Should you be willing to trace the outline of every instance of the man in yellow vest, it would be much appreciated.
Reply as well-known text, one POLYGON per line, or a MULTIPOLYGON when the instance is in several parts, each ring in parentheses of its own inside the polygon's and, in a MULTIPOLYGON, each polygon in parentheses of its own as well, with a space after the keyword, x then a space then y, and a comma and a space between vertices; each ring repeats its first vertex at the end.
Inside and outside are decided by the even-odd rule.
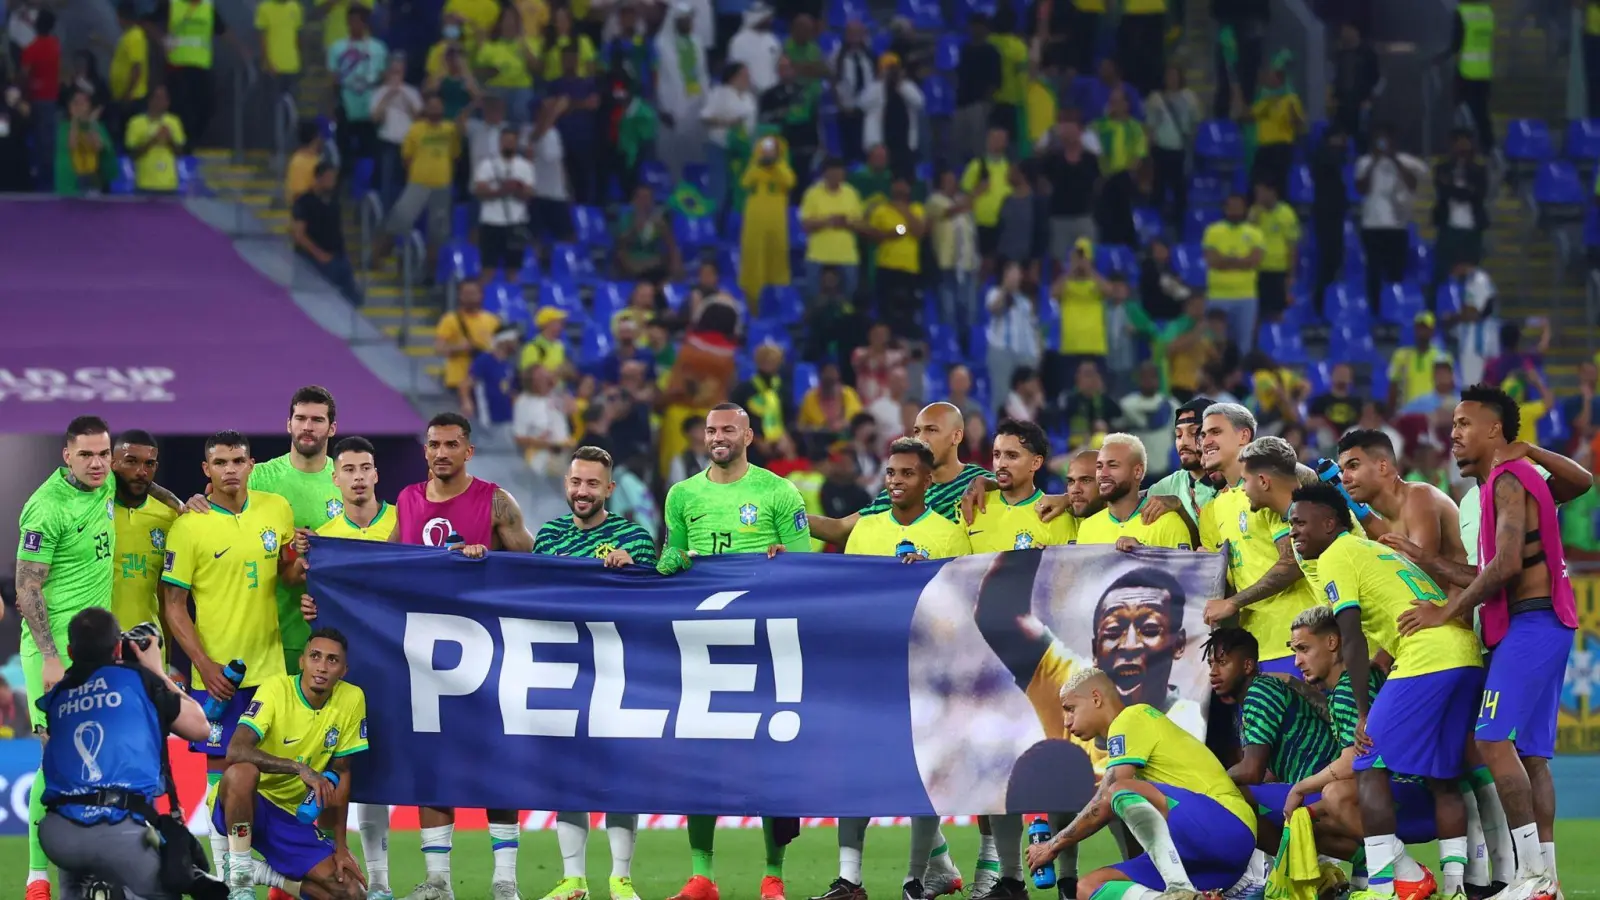
POLYGON ((1133 85, 1142 97, 1163 88, 1166 62, 1165 52, 1168 5, 1166 0, 1124 0, 1122 14, 1117 29, 1117 54, 1119 66, 1127 82, 1133 85))
POLYGON ((1495 38, 1495 17, 1493 8, 1487 0, 1464 0, 1458 4, 1451 43, 1440 59, 1453 55, 1457 56, 1456 103, 1467 107, 1484 154, 1492 153, 1495 146, 1492 121, 1489 114, 1490 92, 1493 70, 1493 50, 1495 38))
POLYGON ((215 108, 214 38, 226 34, 226 24, 217 13, 213 0, 168 0, 165 20, 168 72, 166 82, 171 90, 173 111, 177 115, 190 142, 198 144, 202 140, 215 108))

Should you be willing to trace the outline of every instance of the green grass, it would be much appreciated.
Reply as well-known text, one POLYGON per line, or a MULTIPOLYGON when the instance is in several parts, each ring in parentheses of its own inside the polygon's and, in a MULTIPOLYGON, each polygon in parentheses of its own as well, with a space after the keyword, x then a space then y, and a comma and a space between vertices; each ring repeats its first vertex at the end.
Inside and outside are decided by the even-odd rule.
MULTIPOLYGON (((644 900, 662 900, 677 891, 690 873, 685 831, 642 831, 633 866, 636 888, 644 900)), ((1564 893, 1569 897, 1600 897, 1600 854, 1593 849, 1600 841, 1600 820, 1565 820, 1559 823, 1557 836, 1564 893)), ((798 900, 821 893, 837 873, 837 840, 831 829, 808 829, 787 849, 786 880, 789 897, 798 900)), ((717 875, 723 898, 754 900, 762 872, 762 844, 759 829, 725 829, 718 832, 717 875)), ((864 865, 865 887, 878 900, 895 900, 905 871, 910 829, 902 827, 874 827, 868 831, 864 865)), ((555 884, 562 872, 554 832, 525 832, 520 843, 519 882, 524 899, 535 900, 555 884)), ((487 899, 492 862, 485 831, 458 833, 452 858, 456 896, 461 900, 487 899)), ((417 832, 395 832, 390 843, 391 884, 402 897, 424 876, 417 832)), ((0 838, 0 900, 21 900, 27 860, 24 838, 0 838)), ((978 831, 972 827, 945 827, 954 856, 969 883, 978 846, 978 831)), ((610 863, 604 830, 593 831, 589 845, 589 876, 596 898, 603 897, 610 863)), ((1108 837, 1100 835, 1084 848, 1083 871, 1111 862, 1115 851, 1108 837)), ((1415 848, 1418 860, 1435 869, 1438 855, 1433 847, 1415 848)), ((1055 896, 1053 892, 1034 892, 1039 900, 1055 896)), ((352 833, 352 846, 360 843, 352 833)))

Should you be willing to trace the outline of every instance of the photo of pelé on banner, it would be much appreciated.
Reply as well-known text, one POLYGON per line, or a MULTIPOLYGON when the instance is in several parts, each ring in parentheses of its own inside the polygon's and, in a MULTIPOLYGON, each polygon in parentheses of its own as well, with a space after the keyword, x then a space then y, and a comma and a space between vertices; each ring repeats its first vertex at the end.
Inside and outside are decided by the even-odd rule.
MULTIPOLYGON (((1186 730, 1204 740, 1210 691, 1208 671, 1198 650, 1207 632, 1201 617, 1206 601, 1223 596, 1225 571, 1221 555, 1145 548, 1126 554, 1103 546, 1073 546, 959 558, 948 562, 925 589, 912 621, 910 663, 912 722, 918 767, 935 810, 948 815, 1003 806, 1014 813, 1026 805, 1054 809, 1078 808, 1045 801, 1068 786, 1061 765, 1080 765, 1079 744, 1098 775, 1106 758, 1105 749, 1078 741, 1067 732, 1058 691, 1076 669, 1091 665, 1109 674, 1127 704, 1153 704, 1186 730)), ((1082 784, 1072 783, 1072 797, 1081 795, 1082 784)))

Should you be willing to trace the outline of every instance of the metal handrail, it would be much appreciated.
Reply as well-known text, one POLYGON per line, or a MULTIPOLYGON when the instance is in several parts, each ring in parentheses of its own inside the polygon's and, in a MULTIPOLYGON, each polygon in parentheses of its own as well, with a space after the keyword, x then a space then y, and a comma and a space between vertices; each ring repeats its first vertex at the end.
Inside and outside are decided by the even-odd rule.
POLYGON ((361 198, 358 214, 359 234, 358 259, 361 265, 360 277, 364 293, 370 287, 368 274, 372 265, 373 237, 383 222, 384 214, 381 200, 375 191, 371 191, 361 198))
POLYGON ((281 94, 274 108, 274 162, 275 170, 280 173, 286 171, 286 163, 290 141, 294 139, 298 132, 299 116, 297 106, 292 95, 286 92, 281 94))
POLYGON ((1592 354, 1596 349, 1596 339, 1594 331, 1597 325, 1600 325, 1600 270, 1590 269, 1588 276, 1585 295, 1586 317, 1588 327, 1586 331, 1588 349, 1592 354))
POLYGON ((422 235, 413 230, 408 233, 402 249, 401 269, 402 279, 402 315, 399 343, 403 350, 409 344, 409 332, 415 305, 414 296, 421 268, 425 265, 427 249, 422 235))
POLYGON ((234 69, 233 87, 234 91, 233 101, 234 123, 233 162, 237 163, 242 162, 244 155, 246 106, 246 100, 252 91, 258 79, 258 71, 253 61, 247 58, 241 58, 234 69))

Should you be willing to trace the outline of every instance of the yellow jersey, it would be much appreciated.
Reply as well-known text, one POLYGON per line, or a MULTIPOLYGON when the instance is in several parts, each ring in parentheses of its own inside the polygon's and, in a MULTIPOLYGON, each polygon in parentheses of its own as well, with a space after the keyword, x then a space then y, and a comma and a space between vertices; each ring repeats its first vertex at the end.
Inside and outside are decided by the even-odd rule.
POLYGON ((1060 341, 1060 352, 1064 354, 1104 356, 1108 353, 1107 306, 1097 283, 1092 277, 1084 279, 1066 279, 1061 282, 1056 293, 1061 320, 1060 341))
POLYGON ((430 188, 449 188, 452 181, 455 162, 461 151, 460 134, 454 122, 448 120, 433 122, 420 120, 413 123, 402 144, 402 157, 406 160, 409 183, 430 188))
POLYGON ((964 529, 929 508, 909 525, 903 525, 894 518, 892 511, 862 516, 851 531, 844 552, 851 555, 896 556, 896 548, 903 541, 908 541, 915 546, 919 555, 925 559, 944 559, 970 554, 972 550, 964 529))
POLYGON ((1252 114, 1255 120, 1258 145, 1291 144, 1296 140, 1300 123, 1304 122, 1306 117, 1300 99, 1296 94, 1286 92, 1276 96, 1259 99, 1252 105, 1252 114))
POLYGON ((379 511, 370 524, 363 529, 348 518, 348 511, 328 521, 316 529, 316 534, 326 537, 330 537, 383 542, 388 540, 396 524, 397 516, 390 504, 380 501, 379 511))
POLYGON ((1419 351, 1413 346, 1396 348, 1390 358, 1389 377, 1391 385, 1400 385, 1398 404, 1401 408, 1421 397, 1434 393, 1433 368, 1440 363, 1449 363, 1453 361, 1448 351, 1430 346, 1426 351, 1419 351))
MULTIPOLYGON (((1257 248, 1264 248, 1263 237, 1259 229, 1248 223, 1235 224, 1224 220, 1209 225, 1203 234, 1202 247, 1207 250, 1213 250, 1226 257, 1241 258, 1249 255, 1257 248)), ((1208 271, 1207 292, 1211 300, 1255 299, 1257 295, 1257 270, 1224 270, 1213 268, 1208 271)))
POLYGON ((135 25, 124 32, 117 42, 110 68, 109 77, 112 99, 121 102, 144 99, 148 93, 150 69, 150 58, 148 37, 142 27, 135 25), (140 68, 137 79, 132 78, 135 65, 140 68))
POLYGON ((1249 222, 1256 227, 1262 236, 1263 252, 1260 268, 1263 272, 1282 273, 1290 271, 1294 263, 1290 256, 1290 247, 1300 240, 1301 234, 1298 219, 1290 204, 1280 202, 1270 209, 1258 205, 1250 209, 1249 222))
POLYGON ((1186 550, 1192 549, 1190 532, 1182 517, 1176 511, 1166 513, 1148 526, 1142 521, 1141 512, 1148 498, 1147 494, 1141 497, 1138 505, 1127 520, 1118 519, 1108 507, 1085 519, 1079 527, 1078 542, 1082 544, 1114 544, 1120 536, 1131 536, 1147 546, 1186 550))
POLYGON ((170 531, 179 514, 170 507, 147 496, 139 507, 127 507, 117 502, 113 509, 117 560, 112 585, 112 611, 123 630, 144 622, 161 624, 158 588, 170 531))
MULTIPOLYGON (((244 507, 237 515, 212 503, 210 513, 183 515, 174 524, 168 537, 162 581, 191 591, 197 635, 209 658, 223 662, 241 658, 248 665, 242 687, 256 686, 286 672, 277 608, 278 561, 282 550, 294 537, 293 512, 287 500, 276 494, 250 490, 244 507)), ((192 674, 193 687, 204 687, 197 668, 192 674)))
POLYGON ((1256 821, 1254 810, 1246 801, 1223 766, 1201 741, 1170 720, 1167 716, 1148 704, 1136 704, 1125 708, 1113 721, 1107 734, 1108 766, 1130 765, 1138 768, 1140 779, 1149 783, 1165 784, 1203 795, 1215 801, 1237 817, 1255 833, 1256 821))
POLYGON ((1440 627, 1421 630, 1406 638, 1398 633, 1397 619, 1419 600, 1442 606, 1448 598, 1434 581, 1407 558, 1382 545, 1347 532, 1335 539, 1316 561, 1314 578, 1336 613, 1354 608, 1360 611, 1362 629, 1370 642, 1388 652, 1395 660, 1390 679, 1413 677, 1457 668, 1482 666, 1478 636, 1460 619, 1452 619, 1440 627))
MULTIPOLYGON (((884 202, 874 206, 868 220, 872 228, 897 235, 878 242, 876 260, 879 269, 889 269, 916 274, 920 274, 920 240, 906 231, 896 231, 909 225, 908 218, 890 203, 884 202)), ((910 215, 920 219, 925 218, 922 204, 912 203, 908 206, 910 215)))
MULTIPOLYGON (((366 704, 363 689, 343 680, 335 685, 321 708, 314 708, 305 696, 298 676, 280 674, 261 684, 238 724, 255 732, 258 738, 258 749, 271 756, 294 759, 318 772, 325 772, 333 760, 368 750, 366 704)), ((265 799, 292 815, 307 796, 308 788, 298 775, 262 773, 256 790, 265 799)))
POLYGON ((982 553, 1034 549, 1075 543, 1078 537, 1079 521, 1069 514, 1064 514, 1047 523, 1040 520, 1035 504, 1044 496, 1042 490, 1036 490, 1032 496, 1016 504, 1007 503, 1001 490, 987 492, 985 510, 975 513, 973 521, 966 529, 973 553, 982 553))
MULTIPOLYGON (((807 189, 802 197, 800 215, 806 221, 842 216, 850 223, 857 223, 864 214, 864 204, 854 186, 843 182, 836 191, 830 191, 825 184, 819 182, 807 189)), ((806 240, 806 260, 825 265, 858 265, 860 258, 855 234, 847 227, 823 227, 810 233, 806 240)))
POLYGON ((295 74, 300 72, 302 65, 299 41, 300 30, 304 22, 303 8, 298 0, 265 0, 257 5, 254 24, 259 33, 263 34, 267 59, 277 74, 295 74))
MULTIPOLYGON (((1276 540, 1288 535, 1289 529, 1282 517, 1268 509, 1251 512, 1245 492, 1237 485, 1220 493, 1201 509, 1199 527, 1202 546, 1209 550, 1217 550, 1227 543, 1229 580, 1236 592, 1256 583, 1280 559, 1276 540)), ((1293 620, 1302 611, 1320 602, 1310 584, 1301 578, 1279 594, 1243 608, 1239 615, 1241 625, 1258 639, 1261 660, 1267 661, 1291 656, 1287 646, 1293 620)))
POLYGON ((139 189, 157 191, 177 191, 179 184, 176 147, 180 149, 188 142, 181 122, 175 114, 168 113, 154 119, 143 113, 133 116, 126 127, 125 145, 144 145, 151 141, 162 127, 166 128, 173 144, 150 144, 144 152, 135 156, 135 184, 139 189))

